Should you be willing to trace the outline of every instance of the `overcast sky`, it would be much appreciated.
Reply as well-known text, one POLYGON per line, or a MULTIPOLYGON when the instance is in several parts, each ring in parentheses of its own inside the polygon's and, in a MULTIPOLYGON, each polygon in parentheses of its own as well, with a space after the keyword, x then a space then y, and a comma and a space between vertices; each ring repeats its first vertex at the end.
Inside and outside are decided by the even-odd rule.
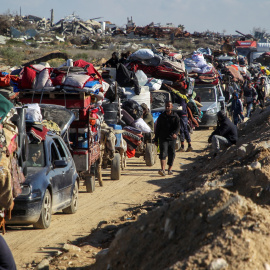
POLYGON ((0 0, 0 13, 20 14, 20 6, 22 11, 22 15, 35 15, 41 17, 50 18, 50 9, 54 9, 55 18, 55 22, 74 12, 84 20, 92 18, 103 17, 97 21, 106 20, 123 27, 127 22, 127 17, 133 17, 133 21, 139 26, 144 26, 152 22, 161 24, 172 23, 176 26, 180 24, 184 25, 186 30, 192 33, 195 31, 201 32, 207 30, 228 34, 235 34, 235 29, 246 34, 252 33, 254 27, 266 30, 266 32, 270 32, 269 20, 270 0, 262 0, 258 1, 250 0, 95 0, 22 0, 16 0, 8 1, 0 0))

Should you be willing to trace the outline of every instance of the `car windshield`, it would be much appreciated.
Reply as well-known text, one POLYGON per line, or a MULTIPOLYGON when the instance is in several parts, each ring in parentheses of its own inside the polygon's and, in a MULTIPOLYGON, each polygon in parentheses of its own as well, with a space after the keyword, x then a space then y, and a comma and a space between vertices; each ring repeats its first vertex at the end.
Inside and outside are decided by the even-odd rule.
POLYGON ((196 97, 200 97, 201 102, 214 102, 216 101, 215 92, 215 88, 213 87, 205 87, 201 88, 197 88, 194 90, 196 93, 196 97))
POLYGON ((43 142, 42 142, 38 144, 29 144, 29 150, 28 159, 26 163, 27 167, 44 167, 45 165, 44 148, 43 142))

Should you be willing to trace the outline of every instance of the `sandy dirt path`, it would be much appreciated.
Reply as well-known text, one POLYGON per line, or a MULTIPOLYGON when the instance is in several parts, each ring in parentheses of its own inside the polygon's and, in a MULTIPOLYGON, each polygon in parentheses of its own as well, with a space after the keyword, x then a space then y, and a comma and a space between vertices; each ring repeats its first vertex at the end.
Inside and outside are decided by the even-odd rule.
POLYGON ((207 144, 207 139, 212 130, 197 130, 192 135, 192 145, 195 151, 187 153, 177 153, 174 165, 174 176, 160 177, 157 172, 160 167, 159 161, 152 167, 146 167, 143 158, 135 158, 129 159, 125 170, 122 174, 121 180, 117 181, 113 181, 109 179, 109 169, 103 171, 104 181, 104 186, 100 187, 96 181, 96 189, 93 194, 85 193, 85 186, 80 186, 79 203, 79 208, 76 214, 72 215, 57 213, 53 215, 50 227, 45 230, 35 230, 32 226, 24 227, 8 227, 7 233, 4 236, 13 253, 18 269, 22 269, 28 263, 41 261, 46 256, 51 255, 65 243, 90 234, 92 228, 96 228, 100 221, 110 221, 126 214, 129 207, 133 207, 153 198, 161 193, 161 187, 164 193, 164 187, 171 188, 176 181, 181 181, 178 176, 184 164, 190 163, 198 155, 200 155, 207 144))

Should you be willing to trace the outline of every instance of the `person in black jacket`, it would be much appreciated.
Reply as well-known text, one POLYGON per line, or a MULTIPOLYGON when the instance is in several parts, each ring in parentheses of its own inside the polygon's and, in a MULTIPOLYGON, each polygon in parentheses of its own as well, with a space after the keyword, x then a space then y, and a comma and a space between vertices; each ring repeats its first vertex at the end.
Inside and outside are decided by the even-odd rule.
POLYGON ((112 53, 112 57, 103 65, 106 67, 116 68, 118 63, 119 63, 119 61, 118 57, 117 52, 113 52, 115 53, 112 53))
POLYGON ((16 265, 12 254, 11 251, 3 237, 0 234, 0 269, 3 270, 16 270, 16 265))
POLYGON ((221 149, 225 149, 232 145, 232 144, 236 144, 236 143, 238 139, 238 135, 237 128, 226 115, 227 114, 223 111, 219 111, 217 114, 218 119, 218 123, 217 128, 213 131, 208 140, 209 143, 212 143, 212 146, 214 151, 214 155, 216 155, 221 149))
POLYGON ((258 99, 256 99, 260 102, 260 106, 262 109, 263 110, 265 109, 265 105, 266 89, 266 85, 265 78, 263 77, 260 78, 260 83, 258 84, 256 88, 258 96, 258 99))
POLYGON ((177 136, 180 130, 180 121, 179 117, 176 113, 171 110, 173 106, 171 101, 167 101, 165 105, 165 111, 158 117, 157 122, 155 134, 155 140, 156 146, 159 142, 160 152, 159 156, 161 163, 161 170, 158 171, 161 176, 165 176, 165 171, 166 159, 168 156, 168 163, 167 161, 168 169, 168 174, 171 175, 173 174, 172 169, 173 163, 175 156, 175 147, 177 136))

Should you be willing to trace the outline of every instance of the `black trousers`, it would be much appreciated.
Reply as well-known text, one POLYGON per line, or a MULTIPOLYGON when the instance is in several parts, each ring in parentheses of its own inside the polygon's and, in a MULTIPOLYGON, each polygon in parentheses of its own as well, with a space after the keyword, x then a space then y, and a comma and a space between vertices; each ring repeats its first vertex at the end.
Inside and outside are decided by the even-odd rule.
POLYGON ((176 140, 171 140, 173 141, 161 141, 159 142, 160 152, 159 156, 160 160, 164 160, 168 157, 167 165, 172 167, 175 156, 175 148, 176 140))
POLYGON ((12 254, 6 242, 2 236, 0 234, 0 270, 16 270, 16 265, 12 254))

